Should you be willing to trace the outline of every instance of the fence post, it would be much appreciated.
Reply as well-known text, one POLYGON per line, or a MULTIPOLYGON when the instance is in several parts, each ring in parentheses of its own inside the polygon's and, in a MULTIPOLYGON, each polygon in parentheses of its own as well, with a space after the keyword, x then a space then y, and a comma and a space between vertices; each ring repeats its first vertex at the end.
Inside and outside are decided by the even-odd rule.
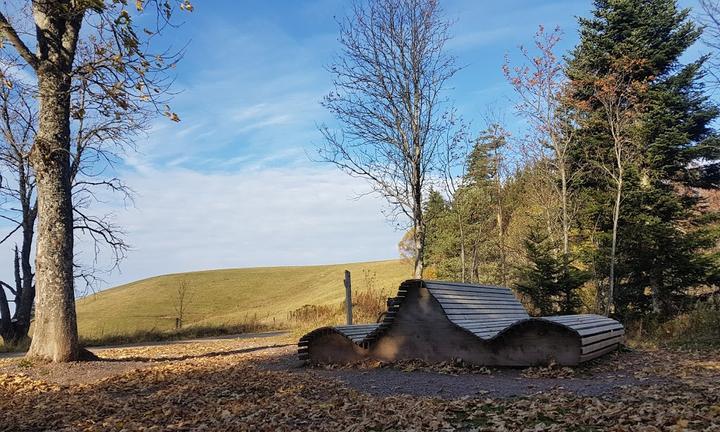
POLYGON ((352 325, 352 303, 351 280, 351 275, 350 271, 346 270, 345 271, 344 285, 345 287, 345 293, 346 311, 347 325, 352 325))

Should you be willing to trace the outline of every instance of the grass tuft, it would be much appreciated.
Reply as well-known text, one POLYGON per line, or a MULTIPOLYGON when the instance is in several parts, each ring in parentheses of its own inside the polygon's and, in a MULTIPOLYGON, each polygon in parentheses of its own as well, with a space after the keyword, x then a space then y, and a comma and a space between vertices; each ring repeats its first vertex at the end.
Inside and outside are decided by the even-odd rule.
POLYGON ((659 323, 655 321, 639 321, 628 325, 627 338, 634 346, 645 347, 675 347, 699 349, 720 347, 720 296, 717 295, 697 304, 693 309, 668 321, 659 323))

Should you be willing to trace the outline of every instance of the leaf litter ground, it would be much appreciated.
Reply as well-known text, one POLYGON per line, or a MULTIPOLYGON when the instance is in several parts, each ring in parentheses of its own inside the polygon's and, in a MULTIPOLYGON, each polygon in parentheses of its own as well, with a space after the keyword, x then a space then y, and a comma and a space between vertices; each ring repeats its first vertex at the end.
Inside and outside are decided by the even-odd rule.
POLYGON ((494 431, 720 431, 720 351, 635 350, 619 352, 578 368, 487 369, 467 367, 454 361, 433 366, 419 362, 382 363, 370 362, 343 367, 302 367, 295 359, 291 340, 280 338, 234 339, 156 346, 96 350, 102 361, 59 365, 32 363, 19 358, 0 360, 0 431, 160 431, 164 430, 185 431, 289 431, 294 430, 333 431, 427 430, 494 431))

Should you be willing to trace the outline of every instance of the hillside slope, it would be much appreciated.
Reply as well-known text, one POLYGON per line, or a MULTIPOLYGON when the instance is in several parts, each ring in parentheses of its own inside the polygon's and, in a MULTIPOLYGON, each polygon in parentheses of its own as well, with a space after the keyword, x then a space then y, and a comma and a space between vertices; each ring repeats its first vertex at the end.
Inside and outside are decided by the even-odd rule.
POLYGON ((412 273, 410 266, 398 260, 318 266, 227 269, 165 275, 142 280, 103 291, 81 299, 77 302, 78 322, 81 337, 94 339, 115 335, 125 335, 140 331, 173 329, 175 323, 178 285, 184 280, 189 288, 186 302, 185 325, 213 326, 238 324, 255 317, 263 322, 281 325, 287 318, 289 312, 308 304, 319 305, 338 305, 344 298, 343 273, 346 268, 352 272, 354 290, 361 291, 367 288, 368 282, 366 275, 374 279, 374 288, 382 290, 393 296, 400 282, 410 277, 412 273))

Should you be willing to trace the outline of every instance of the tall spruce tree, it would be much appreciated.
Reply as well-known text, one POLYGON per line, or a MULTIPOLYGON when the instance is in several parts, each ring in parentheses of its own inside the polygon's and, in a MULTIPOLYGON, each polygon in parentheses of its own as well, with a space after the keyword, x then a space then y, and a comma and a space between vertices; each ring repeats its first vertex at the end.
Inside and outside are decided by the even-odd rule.
POLYGON ((636 115, 628 124, 626 137, 633 156, 625 161, 623 189, 619 208, 615 280, 617 287, 610 301, 620 314, 653 312, 657 314, 669 314, 679 306, 689 287, 718 283, 718 266, 713 257, 703 252, 716 241, 708 229, 709 215, 703 211, 701 200, 694 187, 717 188, 720 180, 720 148, 718 137, 709 125, 718 117, 718 109, 709 99, 702 85, 704 57, 686 65, 680 64, 680 57, 701 36, 701 30, 689 20, 689 10, 678 8, 675 0, 596 0, 592 18, 580 19, 580 43, 568 58, 568 74, 574 89, 574 105, 581 113, 577 137, 572 154, 574 166, 583 166, 586 172, 577 186, 585 191, 582 198, 586 233, 593 231, 592 239, 600 239, 594 251, 608 279, 610 264, 609 253, 612 227, 613 189, 606 169, 613 156, 612 125, 598 92, 608 82, 625 82, 621 109, 636 115))
POLYGON ((506 229, 511 212, 503 197, 506 192, 501 173, 502 153, 507 142, 506 135, 500 125, 490 125, 476 140, 466 159, 459 184, 447 203, 438 192, 432 190, 424 206, 424 216, 428 222, 426 229, 427 253, 428 264, 435 268, 439 277, 452 280, 500 284, 507 284, 509 272, 507 253, 506 229))

